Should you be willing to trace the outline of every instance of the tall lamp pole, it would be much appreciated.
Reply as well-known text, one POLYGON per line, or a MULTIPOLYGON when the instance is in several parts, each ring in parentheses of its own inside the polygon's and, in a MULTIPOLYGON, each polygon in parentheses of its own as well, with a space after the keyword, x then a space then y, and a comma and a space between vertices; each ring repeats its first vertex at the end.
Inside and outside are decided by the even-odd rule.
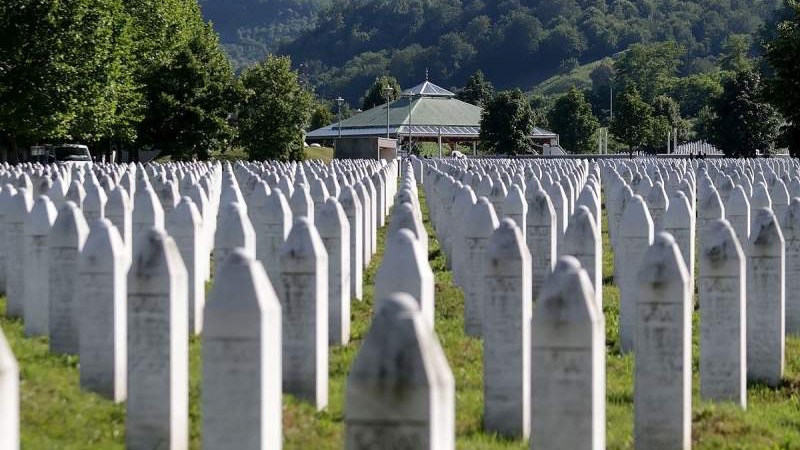
POLYGON ((390 86, 386 86, 383 90, 385 95, 386 101, 387 116, 386 129, 386 138, 389 139, 390 137, 390 111, 389 104, 390 94, 395 90, 390 86))
POLYGON ((338 135, 337 146, 338 144, 338 140, 341 140, 342 135, 341 122, 341 107, 344 100, 341 96, 337 98, 336 97, 337 106, 338 126, 337 124, 338 130, 338 135))

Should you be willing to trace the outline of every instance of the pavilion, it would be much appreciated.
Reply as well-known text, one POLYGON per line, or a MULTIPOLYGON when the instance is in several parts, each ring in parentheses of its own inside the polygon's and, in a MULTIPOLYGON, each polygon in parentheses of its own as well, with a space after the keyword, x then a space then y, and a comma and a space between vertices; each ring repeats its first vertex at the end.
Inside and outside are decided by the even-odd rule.
MULTIPOLYGON (((482 108, 457 99, 455 94, 426 80, 417 86, 403 91, 400 98, 387 104, 380 105, 328 126, 309 132, 306 136, 306 141, 335 141, 338 149, 342 149, 366 138, 392 138, 409 148, 408 142, 438 142, 440 155, 443 145, 450 145, 452 149, 458 144, 471 144, 474 152, 480 133, 480 123, 482 108)), ((532 136, 534 143, 540 146, 544 144, 557 145, 558 138, 556 134, 536 127, 532 136)))

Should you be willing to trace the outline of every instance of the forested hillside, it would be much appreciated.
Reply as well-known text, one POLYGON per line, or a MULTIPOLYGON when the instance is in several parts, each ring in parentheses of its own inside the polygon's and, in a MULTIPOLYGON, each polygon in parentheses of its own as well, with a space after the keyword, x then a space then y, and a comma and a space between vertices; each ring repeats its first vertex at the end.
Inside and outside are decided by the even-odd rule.
POLYGON ((321 96, 342 95, 354 103, 377 76, 391 72, 405 86, 420 81, 428 68, 434 81, 446 87, 459 86, 477 69, 482 69, 497 87, 521 86, 527 88, 559 72, 624 50, 634 43, 673 40, 686 49, 681 66, 682 74, 701 72, 713 66, 729 36, 738 34, 755 37, 764 21, 775 9, 780 1, 710 0, 518 0, 492 1, 469 0, 333 0, 331 7, 320 14, 314 27, 301 33, 299 37, 280 46, 279 52, 290 55, 296 66, 303 64, 306 74, 321 96))
POLYGON ((331 5, 331 0, 200 0, 204 18, 213 22, 215 28, 220 35, 221 42, 230 56, 235 67, 240 68, 263 59, 267 52, 274 51, 280 43, 295 38, 303 31, 314 28, 317 12, 331 5))

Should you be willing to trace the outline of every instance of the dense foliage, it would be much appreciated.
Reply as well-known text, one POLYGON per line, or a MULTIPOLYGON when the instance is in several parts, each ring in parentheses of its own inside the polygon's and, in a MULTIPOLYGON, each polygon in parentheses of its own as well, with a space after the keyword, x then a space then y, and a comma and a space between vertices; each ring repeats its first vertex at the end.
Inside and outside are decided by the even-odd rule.
POLYGON ((595 134, 599 128, 599 121, 592 115, 591 107, 581 91, 574 88, 556 101, 548 115, 549 129, 559 134, 561 147, 571 153, 592 153, 596 151, 595 134))
POLYGON ((485 104, 482 114, 481 121, 480 140, 482 150, 487 153, 515 155, 530 152, 529 138, 535 125, 534 115, 530 105, 520 89, 500 92, 485 104))
POLYGON ((313 102, 313 95, 301 86, 297 72, 292 70, 290 58, 268 55, 264 61, 245 70, 240 79, 246 91, 246 98, 240 108, 238 117, 241 143, 246 148, 251 159, 276 159, 284 161, 302 159, 304 140, 304 129, 309 124, 313 102))
POLYGON ((709 126, 709 141, 724 152, 727 156, 738 157, 753 157, 758 149, 764 154, 769 154, 773 149, 781 122, 780 117, 774 107, 763 100, 763 84, 758 73, 745 70, 738 73, 724 83, 723 92, 714 105, 709 126))
POLYGON ((776 25, 774 37, 766 42, 766 58, 774 72, 773 78, 768 81, 768 95, 771 101, 780 111, 787 120, 784 132, 786 143, 792 156, 800 156, 800 89, 798 89, 798 78, 800 74, 800 6, 794 1, 789 1, 787 5, 787 17, 776 25))
POLYGON ((361 109, 365 111, 378 105, 393 101, 399 98, 403 90, 395 77, 389 76, 382 76, 377 78, 364 95, 361 104, 361 109))
MULTIPOLYGON (((281 52, 291 55, 296 63, 304 63, 312 83, 323 97, 343 96, 353 103, 377 76, 392 72, 404 86, 416 84, 429 68, 432 80, 446 87, 463 85, 469 76, 480 68, 499 89, 517 86, 529 87, 555 74, 563 67, 574 67, 572 59, 582 62, 597 60, 624 50, 634 43, 675 41, 682 52, 680 56, 683 73, 700 72, 722 52, 729 36, 735 34, 754 35, 780 0, 752 2, 729 0, 677 0, 660 2, 649 0, 517 0, 493 1, 467 0, 334 0, 332 6, 319 15, 316 26, 280 47, 281 52)), ((642 91, 646 99, 651 93, 642 91)))

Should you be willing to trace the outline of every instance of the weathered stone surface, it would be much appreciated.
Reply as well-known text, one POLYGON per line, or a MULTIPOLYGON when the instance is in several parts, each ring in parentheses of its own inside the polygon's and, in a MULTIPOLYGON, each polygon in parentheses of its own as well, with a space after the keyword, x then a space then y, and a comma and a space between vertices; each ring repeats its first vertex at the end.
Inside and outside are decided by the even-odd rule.
POLYGON ((11 450, 16 450, 20 448, 20 403, 19 380, 19 366, 1 328, 0 330, 0 448, 11 450))
POLYGON ((387 236, 386 248, 383 260, 375 277, 375 298, 379 299, 386 297, 395 292, 403 292, 412 296, 419 304, 421 313, 431 328, 433 328, 435 311, 434 296, 434 276, 427 259, 426 255, 424 255, 414 234, 409 229, 401 229, 387 236))
POLYGON ((127 327, 128 331, 127 346, 128 355, 127 366, 128 391, 126 425, 126 445, 129 450, 150 450, 160 448, 183 450, 188 448, 188 299, 186 270, 176 245, 163 229, 153 227, 141 234, 141 242, 133 260, 128 276, 127 327))
POLYGON ((350 186, 342 186, 342 192, 339 200, 346 214, 350 228, 350 271, 351 295, 360 301, 363 297, 363 276, 364 258, 363 247, 364 243, 363 218, 361 203, 355 190, 350 186))
POLYGON ((605 449, 605 328, 602 310, 596 306, 591 281, 576 259, 569 256, 561 258, 543 287, 536 305, 531 327, 532 332, 531 383, 532 449, 605 449))
POLYGON ((12 198, 6 218, 7 262, 6 272, 7 280, 7 288, 6 292, 7 302, 6 315, 13 318, 22 318, 24 314, 25 293, 24 268, 25 252, 24 239, 25 229, 24 225, 33 203, 28 191, 24 188, 20 188, 12 198))
POLYGON ((557 231, 556 214, 548 194, 541 188, 535 189, 531 186, 526 193, 529 207, 528 211, 526 240, 532 259, 532 298, 536 301, 541 288, 553 269, 556 261, 557 242, 556 235, 557 231))
POLYGON ((602 244, 600 230, 596 223, 590 210, 585 206, 581 205, 575 211, 571 219, 565 234, 565 240, 562 250, 565 255, 573 256, 580 262, 581 266, 588 274, 594 290, 596 304, 601 311, 603 305, 602 294, 602 244))
POLYGON ((229 255, 237 248, 242 248, 247 252, 255 256, 256 252, 255 232, 247 214, 247 211, 243 205, 235 203, 228 203, 220 213, 220 221, 215 234, 214 249, 215 277, 229 255))
POLYGON ((617 265, 615 272, 615 279, 620 291, 620 347, 623 352, 628 352, 634 350, 634 332, 636 324, 638 283, 637 274, 641 266, 645 254, 652 243, 654 234, 652 221, 647 206, 639 195, 633 197, 628 201, 621 219, 618 244, 615 249, 617 265))
POLYGON ((747 278, 746 282, 747 294, 747 380, 753 382, 763 382, 770 386, 779 386, 784 368, 785 336, 785 259, 784 238, 773 211, 764 207, 752 211, 752 229, 747 254, 747 278))
POLYGON ((383 299, 348 375, 345 406, 345 448, 349 450, 368 450, 380 448, 427 450, 453 450, 455 446, 455 381, 443 351, 435 334, 422 317, 415 300, 406 294, 398 293, 383 299))
POLYGON ((655 449, 691 449, 691 320, 692 304, 688 290, 689 275, 674 239, 667 233, 658 233, 639 265, 636 276, 637 292, 635 315, 634 429, 634 440, 636 448, 655 449))
POLYGON ((489 239, 486 253, 485 276, 486 294, 484 298, 483 317, 480 330, 484 341, 484 409, 483 422, 485 430, 506 436, 527 438, 530 431, 530 323, 532 306, 531 295, 531 257, 519 228, 511 218, 501 220, 489 239))
POLYGON ((56 219, 57 212, 52 203, 45 195, 38 197, 25 221, 24 242, 24 299, 24 312, 25 332, 26 336, 49 336, 49 270, 48 237, 51 228, 56 219))
POLYGON ((191 199, 187 195, 181 199, 176 207, 167 216, 166 228, 168 233, 175 241, 187 271, 188 287, 188 303, 189 333, 194 334, 200 334, 202 330, 203 318, 203 312, 205 301, 205 277, 203 272, 204 260, 208 258, 203 249, 203 228, 201 215, 191 199))
POLYGON ((202 399, 203 421, 203 447, 209 449, 280 449, 282 444, 281 359, 276 357, 282 350, 281 306, 263 267, 252 255, 239 249, 231 253, 221 269, 207 303, 203 336, 203 374, 202 399))
POLYGON ((699 295, 700 313, 700 393, 702 398, 718 401, 733 401, 746 408, 746 371, 745 262, 745 257, 735 233, 728 221, 721 219, 710 225, 700 253, 699 295))
POLYGON ((108 219, 96 219, 91 225, 90 232, 79 258, 77 294, 77 319, 79 331, 80 379, 81 387, 99 394, 116 402, 120 402, 126 399, 127 327, 126 307, 127 301, 127 275, 129 260, 125 246, 117 230, 108 219))
POLYGON ((318 410, 326 409, 328 401, 328 256, 323 243, 314 225, 305 218, 300 216, 295 222, 283 248, 281 258, 282 266, 278 292, 282 307, 283 349, 283 392, 294 395, 300 399, 308 401, 318 410))
POLYGON ((464 230, 465 244, 465 269, 469 275, 464 287, 464 311, 465 333, 470 336, 476 337, 481 335, 481 326, 483 315, 483 306, 487 291, 485 279, 485 264, 486 252, 489 238, 499 224, 492 205, 486 197, 479 197, 476 203, 471 209, 466 219, 466 226, 464 230))
POLYGON ((328 254, 329 269, 328 273, 329 345, 346 345, 350 338, 351 307, 350 282, 350 227, 344 210, 335 198, 329 197, 316 211, 316 226, 328 254))
POLYGON ((785 297, 786 333, 794 335, 800 335, 800 198, 792 198, 782 229, 785 241, 785 297))
POLYGON ((89 228, 80 210, 74 202, 68 201, 62 205, 48 239, 49 268, 48 272, 49 306, 49 324, 50 352, 57 354, 77 354, 79 350, 78 321, 78 298, 79 257, 89 232, 89 228))

